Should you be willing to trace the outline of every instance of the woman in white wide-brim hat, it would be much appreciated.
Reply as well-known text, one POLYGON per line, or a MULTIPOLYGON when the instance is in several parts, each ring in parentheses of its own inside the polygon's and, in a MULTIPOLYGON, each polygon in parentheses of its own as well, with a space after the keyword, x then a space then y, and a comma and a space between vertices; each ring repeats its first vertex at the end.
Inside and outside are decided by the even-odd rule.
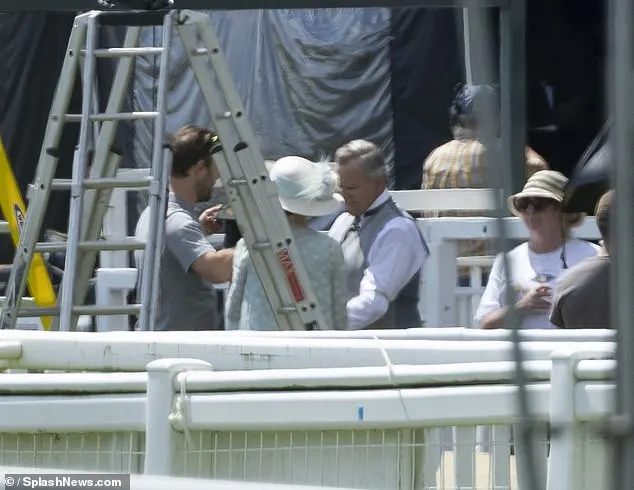
MULTIPOLYGON (((529 240, 510 251, 508 257, 512 286, 516 292, 517 307, 522 317, 522 329, 545 329, 554 328, 549 320, 552 292, 556 280, 564 270, 589 257, 596 256, 600 248, 590 242, 571 237, 570 230, 583 222, 585 215, 578 213, 563 213, 561 206, 568 179, 560 172, 549 170, 535 172, 527 181, 522 191, 508 198, 508 206, 511 212, 522 219, 529 231, 529 240)), ((496 257, 484 292, 475 316, 475 323, 485 329, 502 328, 506 312, 506 284, 502 254, 496 257)))
MULTIPOLYGON (((337 185, 336 175, 327 163, 315 162, 296 156, 289 156, 279 159, 269 167, 270 178, 276 185, 281 206, 285 211, 303 262, 311 281, 314 292, 327 322, 331 329, 346 329, 347 323, 346 312, 347 288, 343 253, 339 243, 327 235, 311 229, 308 224, 310 218, 335 213, 341 206, 343 199, 336 193, 337 185)), ((277 326, 273 312, 252 263, 243 238, 237 244, 234 251, 233 276, 226 300, 225 321, 226 329, 261 330, 276 330, 277 326)))

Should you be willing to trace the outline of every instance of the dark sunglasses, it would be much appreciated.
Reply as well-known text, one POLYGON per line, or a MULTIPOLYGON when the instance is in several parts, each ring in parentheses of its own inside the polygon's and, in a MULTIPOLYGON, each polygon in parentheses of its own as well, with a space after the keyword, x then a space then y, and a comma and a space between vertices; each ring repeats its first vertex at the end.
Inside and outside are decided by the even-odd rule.
POLYGON ((515 208, 520 212, 525 212, 530 205, 536 212, 542 211, 550 207, 558 204, 556 200, 545 198, 521 198, 515 200, 515 208))

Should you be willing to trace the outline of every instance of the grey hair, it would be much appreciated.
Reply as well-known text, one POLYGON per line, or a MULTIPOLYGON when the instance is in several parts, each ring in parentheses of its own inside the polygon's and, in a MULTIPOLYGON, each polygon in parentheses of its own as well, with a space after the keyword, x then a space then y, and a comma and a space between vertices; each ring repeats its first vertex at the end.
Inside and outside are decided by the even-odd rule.
POLYGON ((389 170, 380 150, 375 144, 365 140, 360 139, 349 142, 338 149, 335 153, 335 160, 338 165, 345 165, 354 160, 358 160, 368 178, 374 180, 388 180, 389 176, 389 170))

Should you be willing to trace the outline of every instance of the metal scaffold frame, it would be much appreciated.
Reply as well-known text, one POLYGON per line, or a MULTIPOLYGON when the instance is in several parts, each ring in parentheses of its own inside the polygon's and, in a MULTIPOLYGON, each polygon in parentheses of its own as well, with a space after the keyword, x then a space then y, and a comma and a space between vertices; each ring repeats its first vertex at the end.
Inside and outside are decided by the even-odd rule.
POLYGON ((614 244, 614 260, 618 267, 613 267, 612 288, 612 323, 618 327, 617 359, 617 390, 616 409, 609 433, 615 441, 613 490, 634 490, 634 385, 634 333, 632 322, 634 315, 634 220, 634 168, 633 164, 634 150, 634 115, 632 111, 632 81, 634 65, 634 34, 632 26, 634 10, 631 0, 610 0, 607 31, 609 38, 609 59, 608 88, 610 113, 614 119, 610 142, 614 156, 612 180, 616 195, 616 216, 612 221, 617 226, 611 226, 612 240, 614 244))

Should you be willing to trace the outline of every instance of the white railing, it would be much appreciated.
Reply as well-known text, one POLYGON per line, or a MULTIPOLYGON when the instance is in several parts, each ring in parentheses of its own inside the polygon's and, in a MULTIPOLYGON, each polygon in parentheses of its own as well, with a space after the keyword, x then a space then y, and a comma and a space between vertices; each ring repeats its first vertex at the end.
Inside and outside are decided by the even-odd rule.
MULTIPOLYGON (((470 326, 482 292, 482 275, 490 269, 494 257, 457 257, 457 245, 459 240, 479 239, 491 239, 497 236, 497 220, 490 218, 431 218, 417 221, 422 232, 428 241, 432 252, 421 280, 421 299, 418 307, 427 326, 436 327, 470 326), (466 266, 470 268, 471 287, 457 287, 457 271, 459 266, 466 266), (426 284, 435 285, 428 288, 426 284)), ((403 208, 409 210, 463 210, 484 211, 494 209, 493 189, 452 189, 443 190, 393 191, 392 195, 403 208)), ((97 303, 111 305, 125 303, 129 291, 134 288, 136 280, 136 269, 130 268, 129 255, 125 252, 104 251, 100 253, 100 261, 103 268, 96 272, 97 303)), ((132 189, 119 189, 120 196, 113 194, 108 214, 104 223, 104 236, 110 240, 126 236, 127 211, 125 193, 132 189)), ((125 316, 98 317, 97 331, 128 330, 128 322, 125 316)), ((528 238, 527 230, 518 218, 505 218, 507 237, 517 240, 524 240, 528 238)), ((576 237, 598 241, 600 237, 594 218, 588 218, 582 226, 573 230, 576 237)), ((21 319, 22 328, 38 328, 39 319, 21 319)), ((126 170, 120 172, 144 173, 145 169, 126 170)), ((222 236, 216 235, 209 238, 216 242, 222 240, 222 236)))
MULTIPOLYGON (((198 377, 190 371, 175 378, 174 367, 191 369, 194 362, 170 364, 158 360, 150 370, 147 405, 138 375, 104 375, 86 392, 94 375, 5 375, 0 378, 8 389, 0 404, 6 416, 1 422, 0 462, 5 465, 33 465, 79 470, 165 474, 237 480, 390 489, 395 488, 448 489, 475 483, 482 489, 491 480, 497 488, 510 488, 514 475, 507 427, 500 427, 492 455, 474 454, 475 423, 513 423, 513 388, 503 382, 511 373, 509 364, 501 367, 510 374, 496 376, 497 366, 460 372, 434 370, 435 386, 425 386, 426 373, 414 366, 395 371, 391 382, 385 372, 335 370, 233 373, 218 373, 211 378, 198 377), (459 424, 458 448, 443 448, 428 428, 449 424, 459 424), (498 407, 485 413, 469 414, 463 397, 477 397, 498 407), (460 388, 458 383, 498 380, 500 386, 476 386, 460 388), (394 388, 403 383, 421 385, 401 392, 394 388), (419 482, 414 488, 406 484, 416 478, 419 482), (323 391, 334 386, 348 391, 323 391), (479 462, 475 468, 470 463, 475 456, 479 462), (447 384, 460 391, 442 389, 447 384), (472 375, 479 371, 482 379, 472 375)), ((535 367, 536 383, 530 392, 539 399, 538 420, 547 420, 547 365, 535 367)))
POLYGON ((592 490, 612 490, 613 458, 611 443, 606 437, 605 427, 607 418, 614 414, 616 389, 614 381, 616 373, 616 360, 587 360, 594 357, 602 357, 601 353, 597 356, 589 350, 578 350, 570 349, 555 352, 552 357, 550 411, 551 440, 550 463, 548 469, 548 490, 567 489, 592 490))
MULTIPOLYGON (((181 357, 200 359, 211 363, 217 371, 342 367, 373 367, 386 365, 386 355, 392 364, 435 364, 506 361, 513 361, 513 346, 503 332, 473 332, 474 336, 464 330, 466 342, 461 340, 409 340, 404 331, 401 339, 353 338, 367 333, 341 332, 345 336, 337 338, 318 337, 316 332, 306 332, 304 338, 290 336, 232 334, 228 332, 116 332, 96 333, 0 330, 0 366, 15 369, 81 371, 143 371, 147 363, 158 358, 181 357), (490 334, 490 338, 503 340, 483 340, 490 334)), ((526 338, 535 339, 521 344, 525 360, 547 360, 554 350, 574 345, 577 339, 586 339, 585 331, 571 332, 525 332, 526 338)), ((605 330, 586 337, 596 343, 592 347, 611 350, 614 342, 595 342, 601 339, 610 339, 612 333, 605 330)), ((425 329, 417 329, 415 334, 427 338, 425 329)), ((380 335, 390 335, 386 332, 376 332, 380 335)), ((338 332, 328 332, 335 337, 338 332)))
MULTIPOLYGON (((516 488, 516 460, 511 454, 509 426, 517 421, 516 390, 513 384, 514 364, 505 361, 431 366, 391 366, 338 369, 301 369, 237 372, 213 372, 209 363, 194 359, 159 359, 149 364, 149 373, 0 375, 4 395, 0 401, 0 464, 96 471, 166 474, 235 480, 377 489, 453 490, 459 488, 494 490, 516 488), (476 426, 492 424, 494 437, 489 453, 476 451, 476 426), (434 427, 458 426, 455 444, 439 444, 441 433, 434 427)), ((591 426, 612 410, 614 361, 584 359, 611 356, 606 350, 582 354, 567 350, 550 361, 532 361, 525 364, 532 415, 539 426, 540 438, 532 441, 538 451, 538 478, 552 490, 602 490, 606 488, 606 442, 597 437, 591 426), (553 426, 549 465, 545 423, 553 426)))
POLYGON ((479 305, 480 299, 484 291, 483 280, 484 275, 490 271, 496 256, 476 256, 474 257, 458 257, 456 262, 458 268, 468 268, 469 272, 469 286, 457 286, 455 294, 456 322, 456 327, 467 327, 472 326, 475 314, 479 305))
MULTIPOLYGON (((419 309, 426 325, 437 327, 471 326, 473 317, 483 290, 481 286, 483 273, 489 270, 494 257, 457 257, 459 240, 490 239, 497 237, 497 220, 490 218, 428 218, 417 222, 430 247, 431 255, 427 261, 421 281, 421 294, 419 309), (458 266, 470 266, 471 287, 458 287, 458 266), (425 287, 432 283, 434 287, 425 287)), ((134 287, 136 274, 134 269, 121 269, 120 278, 116 269, 104 269, 97 272, 98 297, 121 301, 126 297, 128 290, 134 287)), ((523 224, 518 218, 505 218, 506 235, 513 240, 524 240, 528 238, 528 233, 523 224)), ((573 230, 575 237, 597 241, 600 237, 594 218, 588 218, 582 226, 573 230)), ((127 320, 123 319, 104 318, 101 331, 127 329, 127 320)))
POLYGON ((424 190, 420 190, 389 191, 391 195, 397 204, 403 209, 409 212, 415 212, 426 211, 431 212, 454 211, 479 212, 494 211, 496 208, 495 189, 432 189, 424 190))
MULTIPOLYGON (((216 332, 217 336, 235 337, 241 335, 245 336, 270 338, 281 337, 305 339, 310 338, 329 339, 348 339, 416 340, 451 341, 512 341, 513 331, 506 329, 484 330, 460 327, 438 328, 423 328, 376 330, 335 331, 331 330, 321 331, 263 331, 241 330, 216 332)), ((599 329, 556 329, 548 330, 537 329, 533 330, 519 330, 519 337, 522 342, 616 342, 617 338, 617 330, 599 329)))
MULTIPOLYGON (((422 288, 423 292, 419 309, 427 325, 435 327, 466 326, 472 322, 460 325, 455 299, 458 280, 458 241, 479 239, 490 240, 498 236, 498 220, 491 218, 431 218, 418 221, 419 226, 429 245, 431 253, 424 270, 422 288), (426 283, 434 286, 426 288, 426 283)), ((505 218, 506 237, 515 240, 526 240, 529 234, 522 222, 517 218, 505 218)), ((573 230, 573 235, 581 239, 598 240, 600 236, 594 218, 588 218, 581 226, 573 230)), ((478 283, 476 283, 471 293, 478 296, 478 283)))
MULTIPOLYGON (((391 191, 392 196, 400 207, 408 211, 452 210, 473 211, 491 211, 495 209, 494 189, 447 189, 445 190, 425 190, 391 191)), ((120 239, 127 236, 127 219, 128 215, 126 193, 130 191, 145 191, 143 188, 114 189, 104 223, 103 236, 108 239, 120 239)), ((116 251, 105 251, 100 253, 100 262, 103 268, 130 268, 129 256, 126 252, 116 251)), ((139 177, 148 175, 149 169, 120 169, 118 173, 122 176, 128 176, 139 177)), ((219 181, 215 187, 220 187, 219 181)))
MULTIPOLYGON (((473 218, 430 218, 416 220, 430 247, 431 255, 427 262, 423 277, 419 310, 427 326, 438 327, 470 326, 482 292, 482 272, 489 271, 493 257, 472 257, 458 258, 458 240, 491 239, 498 235, 496 218, 473 218), (458 281, 458 265, 470 266, 471 287, 457 287, 458 281), (425 284, 434 284, 428 289, 425 284)), ((490 211, 495 209, 494 189, 449 189, 436 190, 392 191, 391 195, 402 208, 409 211, 443 211, 450 210, 475 211, 490 211)), ((107 235, 112 238, 120 238, 125 235, 126 199, 112 199, 112 216, 106 220, 107 235)), ((504 218, 507 238, 518 240, 526 240, 529 234, 520 219, 514 217, 504 218)), ((582 226, 573 230, 574 235, 582 239, 597 240, 601 237, 593 217, 586 220, 582 226)), ((120 255, 114 260, 114 252, 102 252, 102 264, 111 264, 106 267, 129 267, 128 255, 120 255)), ((117 328, 111 320, 106 328, 117 328)))
MULTIPOLYGON (((400 365, 425 363, 441 370, 446 363, 502 362, 513 359, 508 331, 484 331, 464 329, 422 329, 400 331, 332 332, 157 332, 117 332, 94 334, 89 333, 0 331, 0 366, 22 369, 46 370, 141 371, 149 360, 175 356, 201 359, 213 364, 215 371, 234 371, 264 369, 286 369, 364 367, 363 372, 372 373, 372 367, 383 369, 387 359, 398 370, 400 365)), ((465 455, 460 457, 450 451, 441 460, 447 464, 439 470, 444 482, 456 481, 456 470, 468 481, 472 474, 453 469, 461 461, 460 466, 468 466, 478 460, 478 482, 491 472, 504 471, 490 459, 498 447, 509 447, 509 426, 477 427, 475 421, 473 427, 426 431, 426 444, 435 448, 461 448, 465 455), (475 452, 476 445, 482 446, 484 452, 475 452)), ((83 449, 95 443, 98 447, 128 448, 130 456, 122 459, 117 455, 118 468, 138 468, 142 445, 138 425, 143 401, 127 399, 124 409, 137 417, 128 432, 94 433, 89 428, 95 417, 105 417, 117 408, 120 399, 93 401, 77 409, 79 415, 55 428, 73 432, 74 443, 83 449)), ((523 353, 528 360, 547 360, 554 349, 568 348, 583 342, 598 351, 610 353, 614 348, 615 331, 600 330, 596 331, 522 331, 523 353)), ((31 447, 51 448, 43 452, 44 464, 63 464, 74 459, 92 468, 96 463, 90 458, 94 456, 99 461, 105 457, 71 447, 52 436, 26 434, 8 443, 21 448, 28 459, 31 447)), ((37 390, 67 392, 72 389, 85 394, 114 391, 103 384, 104 380, 113 380, 108 374, 93 378, 67 377, 64 387, 53 388, 48 378, 31 375, 29 393, 35 396, 37 390)), ((37 405, 19 406, 14 424, 24 419, 45 421, 47 413, 66 410, 55 400, 37 405)), ((127 378, 119 376, 117 390, 125 392, 143 392, 144 377, 127 378)), ((2 379, 6 392, 11 392, 13 386, 10 380, 2 379)), ((537 430, 545 441, 545 428, 537 430)), ((470 373, 475 372, 472 364, 467 364, 470 373)))
MULTIPOLYGON (((491 480, 494 488, 510 488, 512 479, 508 425, 514 421, 514 390, 508 383, 512 376, 512 363, 431 366, 406 366, 370 369, 362 368, 220 373, 209 372, 201 362, 196 370, 178 374, 183 368, 182 361, 160 360, 149 365, 147 428, 145 470, 150 473, 179 472, 188 467, 200 475, 249 480, 295 482, 324 485, 340 485, 363 488, 399 489, 403 488, 440 489, 482 485, 491 480), (496 440, 496 450, 489 456, 474 453, 475 427, 479 424, 504 425, 506 439, 496 440), (458 446, 444 448, 437 443, 437 426, 458 425, 458 446), (466 399, 480 400, 485 403, 481 408, 467 407, 466 399), (506 470, 490 473, 494 463, 506 470), (474 467, 471 463, 475 456, 481 464, 474 467)), ((531 395, 536 402, 536 418, 545 423, 548 419, 548 390, 549 362, 526 366, 532 375, 531 395)))

